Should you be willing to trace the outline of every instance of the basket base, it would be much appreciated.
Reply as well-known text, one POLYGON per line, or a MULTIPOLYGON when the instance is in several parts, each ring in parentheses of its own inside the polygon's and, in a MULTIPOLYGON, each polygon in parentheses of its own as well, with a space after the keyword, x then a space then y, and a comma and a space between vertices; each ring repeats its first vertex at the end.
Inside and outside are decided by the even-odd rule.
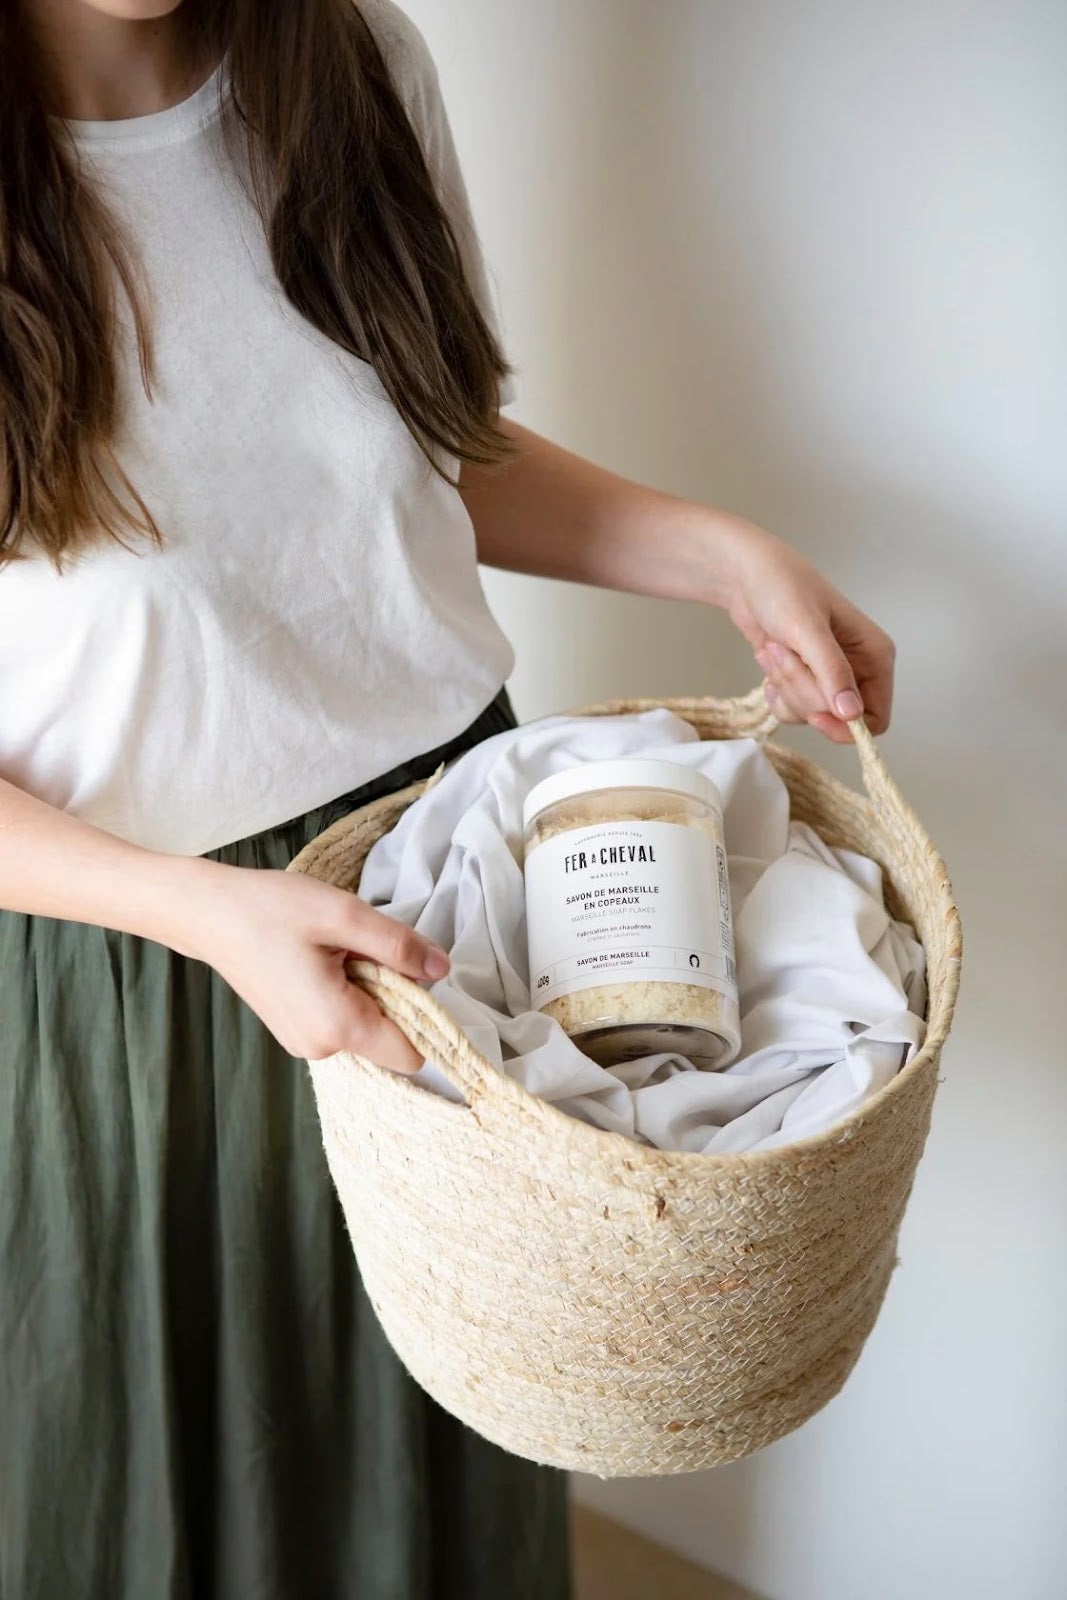
POLYGON ((474 1368, 457 1365, 454 1348, 441 1349, 426 1337, 413 1340, 411 1327, 397 1324, 374 1292, 370 1301, 390 1343, 413 1378, 439 1405, 480 1435, 510 1453, 560 1470, 578 1472, 606 1480, 622 1477, 657 1477, 695 1472, 741 1460, 778 1441, 810 1420, 840 1392, 855 1366, 878 1315, 896 1264, 895 1243, 886 1252, 849 1324, 804 1372, 782 1389, 752 1394, 744 1401, 719 1390, 714 1377, 709 1378, 703 1414, 671 1416, 655 1398, 634 1396, 632 1385, 625 1391, 606 1373, 558 1385, 512 1373, 506 1396, 474 1368))

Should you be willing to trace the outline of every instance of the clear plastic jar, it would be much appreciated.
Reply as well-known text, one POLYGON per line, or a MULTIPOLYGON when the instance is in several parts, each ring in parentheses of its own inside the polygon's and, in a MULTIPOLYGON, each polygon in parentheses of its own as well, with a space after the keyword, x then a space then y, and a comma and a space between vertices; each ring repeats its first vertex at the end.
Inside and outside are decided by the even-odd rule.
POLYGON ((740 1048, 739 1012, 721 798, 713 782, 694 769, 664 760, 630 759, 587 763, 552 776, 535 785, 524 802, 525 875, 531 994, 535 1008, 551 1013, 584 1053, 603 1066, 663 1051, 676 1051, 701 1067, 724 1067, 740 1048))

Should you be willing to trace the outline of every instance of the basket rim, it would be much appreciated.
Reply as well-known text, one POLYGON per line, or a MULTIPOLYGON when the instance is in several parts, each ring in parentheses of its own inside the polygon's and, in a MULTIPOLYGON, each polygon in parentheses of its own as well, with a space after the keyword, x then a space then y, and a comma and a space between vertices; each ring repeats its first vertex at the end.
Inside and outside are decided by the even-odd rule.
MULTIPOLYGON (((620 1181, 687 1173, 698 1164, 706 1174, 711 1162, 721 1171, 760 1171, 848 1145, 916 1079, 936 1065, 951 1026, 958 995, 962 956, 962 934, 959 913, 944 862, 893 781, 864 724, 853 728, 866 779, 876 769, 902 812, 923 840, 931 874, 936 873, 938 897, 947 928, 948 946, 943 984, 929 1009, 926 1039, 914 1058, 859 1107, 831 1127, 769 1149, 716 1152, 661 1150, 577 1118, 531 1093, 482 1055, 451 1016, 418 984, 376 962, 360 959, 349 962, 349 969, 387 1010, 391 997, 425 1017, 440 1037, 477 1059, 491 1079, 498 1104, 510 1102, 524 1114, 524 1124, 539 1120, 576 1150, 585 1142, 598 1145, 601 1153, 616 1146, 620 1181)), ((819 781, 842 796, 873 809, 871 794, 863 795, 796 750, 771 743, 767 736, 778 726, 763 704, 761 717, 751 715, 761 691, 735 700, 685 699, 607 703, 570 714, 611 714, 624 707, 665 708, 689 720, 685 712, 705 707, 729 715, 735 711, 751 724, 732 737, 753 737, 770 750, 818 774, 819 781)), ((308 871, 324 840, 335 845, 364 818, 405 798, 404 808, 440 778, 440 768, 432 778, 374 800, 341 819, 297 854, 286 870, 308 871)), ((406 1077, 354 1053, 340 1052, 330 1059, 373 1074, 386 1094, 425 1096, 429 1091, 406 1077)), ((449 1077, 447 1062, 438 1064, 449 1077)), ((404 1018, 392 1017, 403 1029, 404 1018)))

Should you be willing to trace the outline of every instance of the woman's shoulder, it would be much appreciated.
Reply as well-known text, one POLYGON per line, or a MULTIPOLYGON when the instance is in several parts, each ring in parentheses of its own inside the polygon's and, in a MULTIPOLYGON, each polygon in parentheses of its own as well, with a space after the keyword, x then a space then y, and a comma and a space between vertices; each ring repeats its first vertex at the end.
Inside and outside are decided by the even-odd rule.
POLYGON ((418 26, 393 0, 355 0, 359 12, 373 34, 395 84, 402 95, 417 95, 436 79, 436 69, 430 49, 418 26))

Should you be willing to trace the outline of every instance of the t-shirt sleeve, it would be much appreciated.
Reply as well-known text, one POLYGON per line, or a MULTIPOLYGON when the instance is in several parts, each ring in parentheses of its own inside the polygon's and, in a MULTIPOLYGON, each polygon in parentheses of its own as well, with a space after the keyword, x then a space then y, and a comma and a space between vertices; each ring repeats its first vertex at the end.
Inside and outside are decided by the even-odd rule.
MULTIPOLYGON (((423 147, 429 170, 454 231, 470 287, 500 347, 504 349, 498 302, 490 281, 442 94, 436 66, 424 37, 411 19, 389 0, 360 0, 359 9, 374 35, 423 147)), ((509 375, 500 384, 500 406, 509 405, 516 398, 514 378, 509 375)))

